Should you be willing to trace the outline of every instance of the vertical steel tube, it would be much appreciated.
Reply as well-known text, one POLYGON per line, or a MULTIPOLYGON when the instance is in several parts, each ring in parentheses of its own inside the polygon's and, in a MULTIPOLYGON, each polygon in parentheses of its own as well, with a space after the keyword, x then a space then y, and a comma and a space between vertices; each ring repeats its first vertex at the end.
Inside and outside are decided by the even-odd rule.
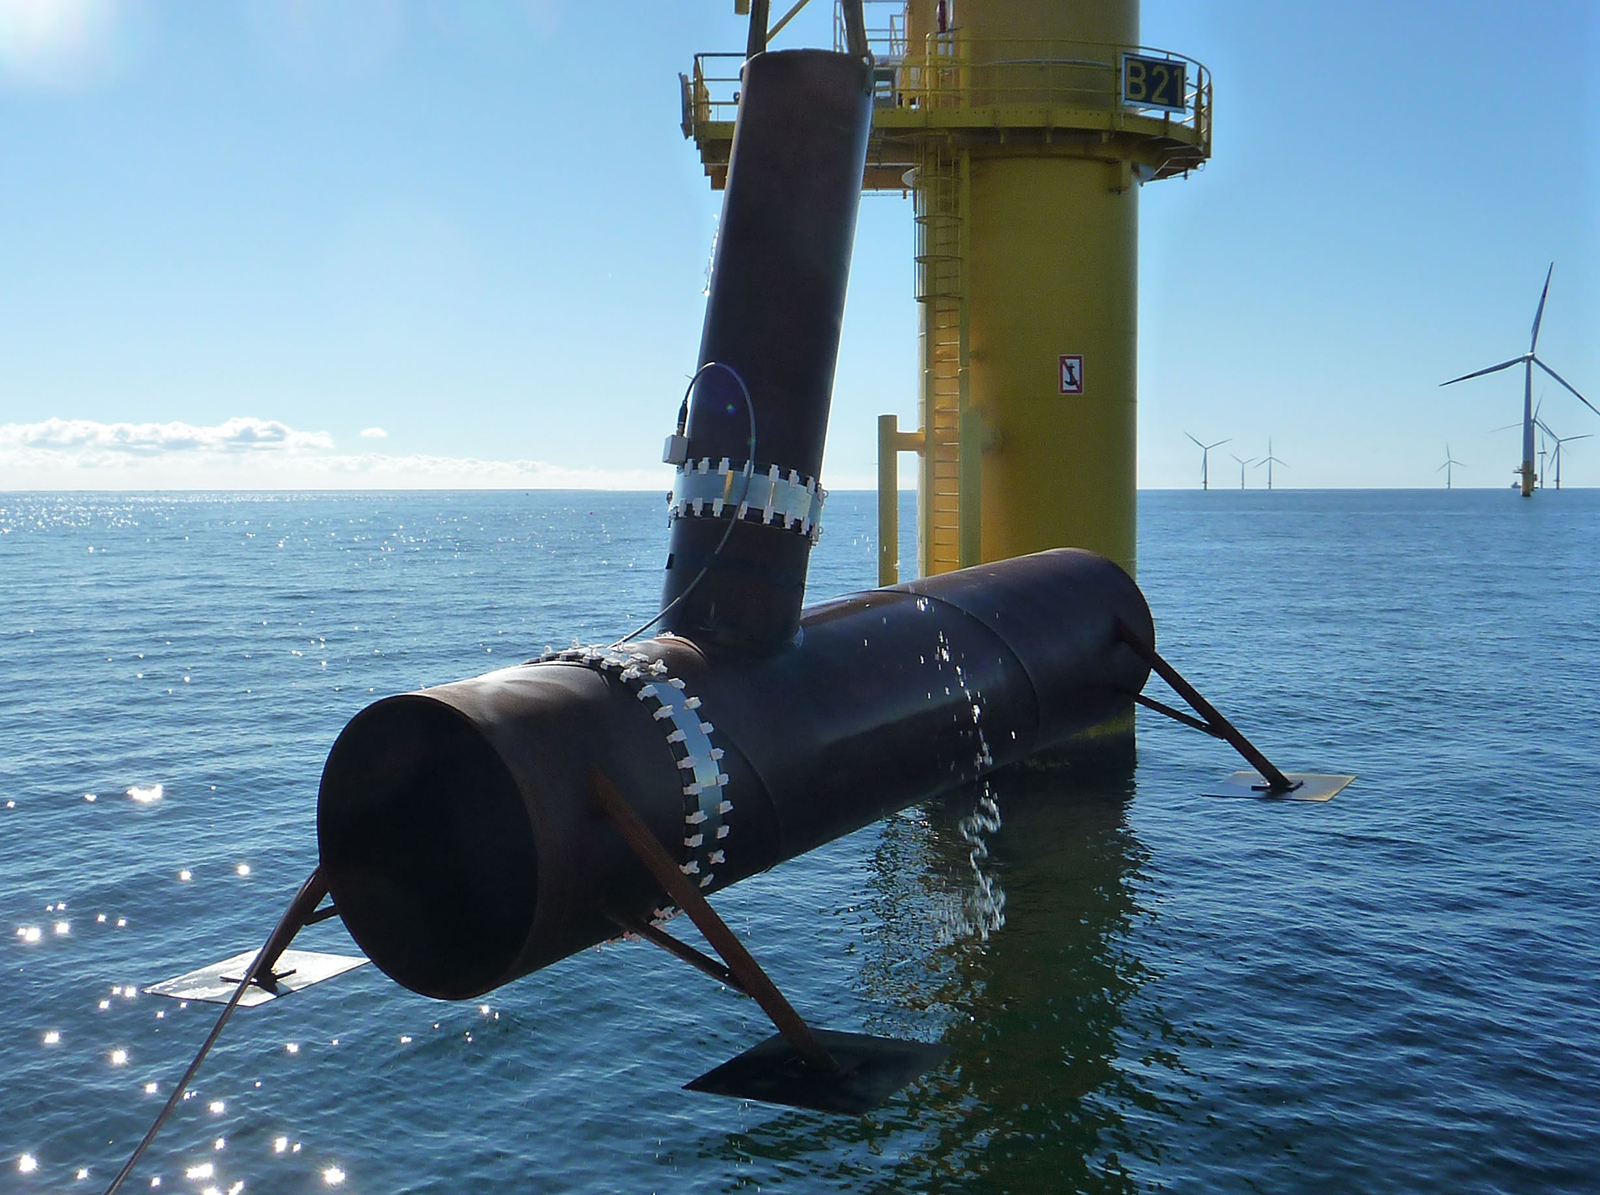
POLYGON ((898 584, 898 462, 899 440, 897 415, 887 414, 878 417, 878 585, 887 586, 898 584))
POLYGON ((785 519, 782 505, 818 488, 871 112, 871 67, 857 58, 816 49, 759 54, 746 63, 699 360, 728 368, 704 368, 692 391, 688 424, 689 460, 680 470, 663 598, 663 627, 708 645, 760 653, 777 650, 792 640, 798 626, 811 540, 809 527, 785 519), (716 501, 701 501, 685 487, 723 468, 728 470, 716 501), (754 478, 736 475, 750 460, 754 438, 754 478), (739 520, 724 545, 729 517, 739 520), (746 487, 754 497, 745 510, 746 487))

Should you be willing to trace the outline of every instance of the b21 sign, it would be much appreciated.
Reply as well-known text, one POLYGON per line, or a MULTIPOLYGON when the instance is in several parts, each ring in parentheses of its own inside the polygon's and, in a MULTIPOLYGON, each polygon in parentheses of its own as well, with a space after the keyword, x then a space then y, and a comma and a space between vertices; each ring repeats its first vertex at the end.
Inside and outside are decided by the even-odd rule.
POLYGON ((1123 54, 1121 62, 1121 88, 1123 105, 1159 109, 1180 113, 1186 110, 1186 61, 1133 54, 1123 54))

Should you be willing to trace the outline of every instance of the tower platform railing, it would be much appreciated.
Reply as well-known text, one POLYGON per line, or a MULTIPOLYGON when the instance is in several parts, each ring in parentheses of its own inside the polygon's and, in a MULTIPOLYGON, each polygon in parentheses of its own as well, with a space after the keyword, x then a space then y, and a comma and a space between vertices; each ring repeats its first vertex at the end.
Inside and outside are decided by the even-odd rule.
MULTIPOLYGON (((959 30, 929 35, 916 46, 899 36, 884 42, 903 51, 879 59, 878 93, 865 187, 874 190, 902 190, 904 172, 916 164, 915 142, 930 135, 954 133, 1000 140, 1024 134, 1066 148, 1085 137, 1139 143, 1144 182, 1198 169, 1211 153, 1213 88, 1210 70, 1194 59, 1155 47, 1040 39, 976 39, 959 30), (1164 94, 1154 84, 1157 77, 1168 80, 1164 94), (1137 72, 1139 87, 1129 86, 1130 71, 1137 72)), ((683 132, 696 143, 713 184, 720 187, 737 110, 742 53, 697 53, 691 75, 682 76, 683 132)))

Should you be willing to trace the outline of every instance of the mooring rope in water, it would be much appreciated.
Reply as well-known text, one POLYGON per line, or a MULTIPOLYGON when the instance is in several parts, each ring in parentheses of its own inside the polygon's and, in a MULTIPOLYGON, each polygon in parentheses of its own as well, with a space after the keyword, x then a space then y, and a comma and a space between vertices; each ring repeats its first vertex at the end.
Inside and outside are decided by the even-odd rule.
POLYGON ((281 954, 295 934, 307 922, 307 916, 321 900, 326 890, 318 867, 305 881, 226 1003, 217 1021, 154 1121, 129 1158, 107 1188, 104 1195, 115 1195, 153 1141, 160 1129, 180 1102, 197 1072, 251 983, 255 982, 263 966, 270 966, 281 954))
POLYGON ((686 433, 690 396, 697 381, 708 369, 721 368, 732 374, 742 393, 747 410, 749 431, 748 438, 748 455, 744 472, 745 482, 744 489, 726 530, 704 565, 686 588, 647 622, 608 645, 614 648, 636 637, 653 626, 690 595, 708 572, 711 566, 723 549, 740 520, 737 512, 749 496, 756 456, 756 419, 750 391, 740 373, 732 366, 722 362, 713 361, 703 364, 690 379, 681 405, 677 431, 680 436, 686 433))

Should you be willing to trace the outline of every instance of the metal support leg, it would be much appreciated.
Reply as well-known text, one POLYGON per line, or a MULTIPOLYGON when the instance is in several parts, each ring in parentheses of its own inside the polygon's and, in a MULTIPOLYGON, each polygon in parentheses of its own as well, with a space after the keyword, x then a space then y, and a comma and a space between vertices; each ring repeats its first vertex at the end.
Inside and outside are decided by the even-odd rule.
MULTIPOLYGON (((1230 743, 1265 779, 1264 791, 1274 794, 1285 794, 1300 788, 1303 782, 1290 780, 1278 769, 1239 731, 1145 641, 1124 622, 1118 619, 1117 631, 1121 639, 1200 715, 1206 725, 1199 728, 1230 743)), ((1146 700, 1140 703, 1172 716, 1177 713, 1159 703, 1146 700)), ((1177 719, 1192 725, 1192 721, 1181 716, 1177 719)))
POLYGON ((665 931, 641 919, 617 913, 609 913, 608 917, 622 929, 656 945, 669 953, 729 987, 741 992, 745 991, 738 980, 727 967, 665 931))
POLYGON ((248 972, 249 982, 277 995, 275 966, 300 929, 316 920, 325 919, 316 915, 316 908, 329 890, 319 867, 304 882, 248 972))
POLYGON ((590 769, 590 791, 597 805, 603 810, 636 856, 643 862, 673 902, 685 912, 726 963, 738 986, 756 1001, 807 1066, 823 1072, 835 1072, 838 1068, 832 1056, 694 885, 687 880, 669 854, 605 776, 597 769, 590 769))

